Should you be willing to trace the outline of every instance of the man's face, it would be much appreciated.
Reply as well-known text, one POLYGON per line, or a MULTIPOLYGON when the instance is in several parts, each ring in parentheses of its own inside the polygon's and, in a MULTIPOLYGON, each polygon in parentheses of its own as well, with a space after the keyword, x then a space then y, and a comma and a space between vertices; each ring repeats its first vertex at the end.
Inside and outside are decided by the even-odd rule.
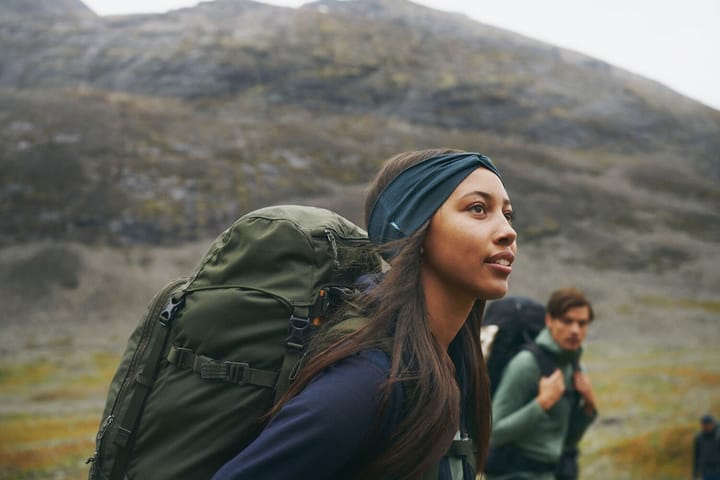
POLYGON ((708 432, 710 432, 714 430, 716 424, 713 422, 703 422, 701 423, 703 431, 708 432))
POLYGON ((577 351, 581 346, 586 336, 590 322, 590 310, 588 306, 581 306, 568 309, 566 312, 557 318, 552 317, 546 313, 546 325, 556 343, 564 350, 569 351, 577 351))

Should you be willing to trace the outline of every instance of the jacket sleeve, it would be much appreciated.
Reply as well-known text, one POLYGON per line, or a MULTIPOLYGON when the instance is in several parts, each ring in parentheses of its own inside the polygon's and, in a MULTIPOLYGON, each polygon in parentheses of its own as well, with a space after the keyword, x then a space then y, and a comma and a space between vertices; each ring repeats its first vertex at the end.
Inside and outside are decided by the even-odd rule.
POLYGON ((371 445, 379 402, 379 388, 387 379, 387 371, 366 356, 356 355, 339 362, 314 379, 303 391, 284 406, 255 440, 226 464, 213 476, 211 480, 256 480, 260 478, 334 478, 371 445))
POLYGON ((548 418, 548 413, 544 411, 536 400, 538 385, 541 375, 540 370, 529 351, 521 351, 508 363, 503 374, 492 402, 493 422, 491 437, 491 443, 496 446, 501 446, 521 438, 532 432, 543 419, 548 418))

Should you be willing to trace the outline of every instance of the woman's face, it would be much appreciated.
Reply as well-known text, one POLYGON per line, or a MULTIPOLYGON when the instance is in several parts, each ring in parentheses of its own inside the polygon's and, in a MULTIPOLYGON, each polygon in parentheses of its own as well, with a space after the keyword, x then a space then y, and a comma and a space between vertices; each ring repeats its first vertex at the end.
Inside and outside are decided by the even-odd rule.
POLYGON ((486 168, 478 168, 461 183, 432 217, 424 245, 422 269, 424 280, 442 289, 450 295, 479 299, 495 299, 504 296, 508 289, 508 280, 517 249, 516 239, 517 235, 511 224, 512 209, 507 193, 499 178, 486 168))

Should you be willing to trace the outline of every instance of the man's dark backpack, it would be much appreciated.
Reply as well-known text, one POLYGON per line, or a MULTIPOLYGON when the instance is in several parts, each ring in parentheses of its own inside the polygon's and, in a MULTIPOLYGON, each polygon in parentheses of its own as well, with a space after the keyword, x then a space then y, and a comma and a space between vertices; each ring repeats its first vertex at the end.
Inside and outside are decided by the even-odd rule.
MULTIPOLYGON (((545 307, 531 298, 519 296, 508 296, 493 302, 487 307, 482 324, 481 340, 490 382, 491 396, 494 394, 500 382, 504 368, 517 353, 524 349, 529 351, 534 355, 543 376, 549 376, 557 368, 554 356, 533 341, 545 326, 545 307)), ((489 474, 498 474, 507 473, 515 468, 521 467, 517 453, 503 446, 503 452, 492 448, 484 471, 489 474)), ((578 468, 577 461, 578 451, 576 447, 569 447, 564 451, 555 471, 556 480, 575 480, 578 476, 578 468)), ((527 464, 526 469, 531 470, 545 466, 527 464)))
POLYGON ((95 454, 90 458, 90 480, 207 479, 253 439, 262 427, 261 418, 290 384, 308 340, 327 314, 342 301, 360 275, 381 270, 381 260, 373 251, 364 231, 339 215, 324 209, 295 206, 263 208, 243 216, 216 239, 191 276, 173 281, 158 293, 132 335, 111 384, 97 437, 95 454))
POLYGON ((481 337, 484 355, 489 376, 491 393, 494 394, 500 381, 504 368, 515 355, 527 345, 535 345, 534 339, 545 326, 545 309, 543 305, 527 297, 513 296, 508 296, 490 303, 486 310, 483 320, 481 337))

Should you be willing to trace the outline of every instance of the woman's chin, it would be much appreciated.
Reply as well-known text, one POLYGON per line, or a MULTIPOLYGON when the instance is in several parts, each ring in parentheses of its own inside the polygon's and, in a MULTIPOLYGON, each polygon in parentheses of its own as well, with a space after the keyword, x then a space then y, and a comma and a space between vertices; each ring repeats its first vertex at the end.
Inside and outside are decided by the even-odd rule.
POLYGON ((494 300, 499 299, 503 297, 507 294, 509 289, 507 283, 504 285, 489 289, 484 289, 478 297, 485 300, 494 300))

